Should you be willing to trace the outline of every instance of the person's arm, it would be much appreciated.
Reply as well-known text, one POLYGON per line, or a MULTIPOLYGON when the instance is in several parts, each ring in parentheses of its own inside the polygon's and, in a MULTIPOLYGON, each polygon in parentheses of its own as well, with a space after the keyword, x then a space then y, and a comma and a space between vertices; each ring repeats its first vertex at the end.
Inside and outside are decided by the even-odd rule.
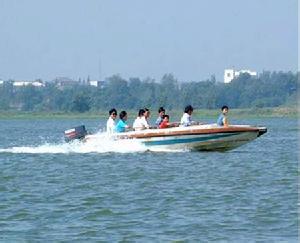
POLYGON ((169 127, 178 127, 180 124, 180 122, 170 122, 169 125, 169 127))
POLYGON ((158 118, 157 119, 155 123, 158 128, 159 128, 159 126, 161 122, 161 118, 160 117, 158 118))
POLYGON ((150 126, 149 125, 145 117, 142 118, 142 123, 143 129, 149 129, 150 126))
POLYGON ((131 127, 124 122, 124 127, 125 131, 131 128, 131 127))
POLYGON ((225 125, 227 128, 228 124, 229 126, 228 121, 227 117, 224 117, 223 120, 224 127, 225 125))
POLYGON ((149 129, 151 127, 148 122, 149 121, 145 120, 146 121, 145 126, 145 128, 149 129))
POLYGON ((138 129, 138 127, 137 120, 135 120, 132 127, 133 127, 134 130, 138 129))

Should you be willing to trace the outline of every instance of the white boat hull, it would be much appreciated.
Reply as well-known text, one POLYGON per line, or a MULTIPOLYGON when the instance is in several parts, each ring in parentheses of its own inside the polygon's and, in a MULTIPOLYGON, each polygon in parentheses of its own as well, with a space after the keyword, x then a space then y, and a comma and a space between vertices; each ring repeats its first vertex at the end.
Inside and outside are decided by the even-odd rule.
MULTIPOLYGON (((114 139, 136 139, 151 150, 160 150, 164 149, 171 150, 183 150, 206 151, 227 151, 238 147, 255 139, 267 131, 266 127, 255 127, 239 125, 226 127, 220 127, 213 124, 209 125, 200 125, 188 127, 180 127, 164 129, 149 129, 141 131, 134 131, 114 134, 114 139)), ((92 139, 93 135, 87 136, 87 140, 92 139)))
POLYGON ((181 150, 188 149, 186 150, 204 151, 224 151, 233 149, 249 142, 257 138, 258 134, 253 132, 247 132, 243 133, 231 133, 208 135, 177 136, 154 138, 140 139, 142 143, 152 149, 160 149, 177 150, 181 150))

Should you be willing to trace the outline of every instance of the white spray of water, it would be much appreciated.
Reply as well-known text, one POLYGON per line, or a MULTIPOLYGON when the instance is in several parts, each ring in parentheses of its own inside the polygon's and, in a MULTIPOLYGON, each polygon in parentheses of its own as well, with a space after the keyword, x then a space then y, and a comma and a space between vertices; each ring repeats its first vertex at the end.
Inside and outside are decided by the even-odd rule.
MULTIPOLYGON (((147 147, 139 141, 134 139, 129 139, 115 140, 108 136, 104 133, 97 133, 92 139, 82 142, 77 140, 69 143, 62 143, 52 144, 46 143, 41 145, 35 146, 25 146, 15 147, 0 149, 0 153, 19 153, 42 154, 57 154, 80 153, 107 153, 111 152, 120 153, 126 153, 143 152, 148 151, 153 149, 147 147)), ((171 152, 170 150, 154 148, 156 149, 152 151, 162 151, 171 152)), ((178 151, 171 151, 174 152, 180 152, 178 151)))

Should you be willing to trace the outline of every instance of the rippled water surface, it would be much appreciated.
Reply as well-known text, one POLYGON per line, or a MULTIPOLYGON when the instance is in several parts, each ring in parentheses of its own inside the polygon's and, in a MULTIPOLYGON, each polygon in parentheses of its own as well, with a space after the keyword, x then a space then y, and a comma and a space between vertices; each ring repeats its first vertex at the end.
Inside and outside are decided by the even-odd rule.
POLYGON ((112 143, 104 139, 91 148, 85 148, 80 144, 67 145, 63 142, 62 133, 65 129, 84 123, 90 131, 96 131, 99 124, 97 120, 0 120, 0 241, 69 241, 76 240, 80 241, 167 242, 231 241, 298 242, 298 199, 297 188, 299 171, 298 166, 298 128, 296 119, 276 118, 244 121, 236 121, 241 124, 264 125, 268 127, 268 133, 254 141, 235 150, 223 153, 215 152, 210 153, 182 151, 172 152, 168 151, 154 152, 149 151, 139 144, 112 143))

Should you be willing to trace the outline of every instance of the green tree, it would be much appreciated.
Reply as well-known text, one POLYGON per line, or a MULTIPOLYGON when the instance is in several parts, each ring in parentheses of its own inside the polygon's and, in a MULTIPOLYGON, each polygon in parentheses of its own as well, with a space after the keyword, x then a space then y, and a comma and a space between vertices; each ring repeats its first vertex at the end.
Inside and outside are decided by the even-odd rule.
POLYGON ((75 95, 75 97, 73 99, 71 107, 71 111, 79 112, 82 113, 90 110, 90 97, 82 93, 75 95))

